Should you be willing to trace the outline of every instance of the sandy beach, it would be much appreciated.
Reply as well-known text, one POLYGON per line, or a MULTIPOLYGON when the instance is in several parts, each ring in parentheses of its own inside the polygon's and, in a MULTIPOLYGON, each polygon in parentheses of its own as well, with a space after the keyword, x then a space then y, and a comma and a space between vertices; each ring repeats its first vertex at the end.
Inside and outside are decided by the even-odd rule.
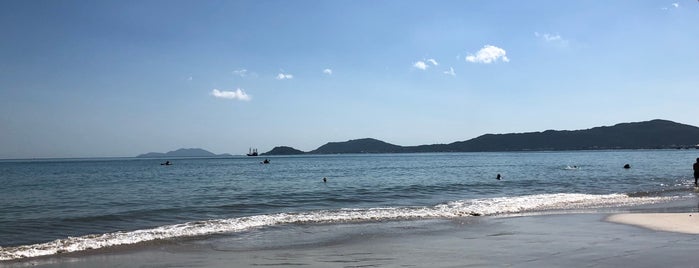
POLYGON ((257 267, 285 267, 292 266, 315 267, 491 267, 495 266, 534 267, 621 267, 632 264, 636 267, 696 267, 699 263, 699 256, 696 252, 699 236, 687 234, 694 229, 684 226, 694 223, 695 213, 655 214, 629 214, 592 213, 509 217, 471 217, 449 220, 423 220, 331 225, 299 225, 283 226, 234 235, 222 235, 201 239, 166 241, 139 246, 2 263, 2 267, 257 267), (657 232, 664 227, 671 232, 657 232), (693 220, 682 220, 690 214, 693 220), (640 229, 635 225, 649 226, 640 229))
POLYGON ((699 213, 625 213, 612 215, 607 218, 608 221, 613 222, 632 225, 659 231, 675 232, 689 234, 699 234, 699 213))

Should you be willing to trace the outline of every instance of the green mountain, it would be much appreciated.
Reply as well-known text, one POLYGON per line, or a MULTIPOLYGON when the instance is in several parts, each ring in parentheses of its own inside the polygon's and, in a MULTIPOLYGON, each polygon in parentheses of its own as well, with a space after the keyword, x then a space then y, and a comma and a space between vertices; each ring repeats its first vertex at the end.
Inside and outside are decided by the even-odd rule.
POLYGON ((306 153, 302 151, 291 147, 285 146, 279 146, 274 148, 270 151, 262 154, 260 155, 294 155, 302 154, 306 153))
POLYGON ((359 139, 342 142, 330 142, 308 153, 311 154, 333 154, 356 153, 399 153, 404 152, 404 147, 387 143, 379 140, 368 138, 359 139))
MULTIPOLYGON (((597 127, 583 130, 564 131, 550 130, 540 132, 497 134, 486 134, 473 139, 446 144, 440 144, 413 146, 404 147, 369 138, 339 142, 328 143, 308 153, 313 154, 375 153, 407 153, 430 152, 475 152, 498 151, 534 151, 557 150, 587 150, 610 149, 649 149, 690 148, 699 144, 699 127, 659 119, 649 121, 629 123, 623 123, 612 126, 597 127)), ((266 153, 272 155, 282 151, 273 151, 266 153)))
POLYGON ((230 157, 230 154, 222 154, 218 155, 210 152, 203 149, 197 148, 184 148, 173 151, 170 151, 166 153, 162 153, 152 152, 144 154, 139 155, 136 157, 143 158, 152 158, 175 157, 230 157))
POLYGON ((684 147, 689 147, 699 144, 699 127, 681 124, 665 120, 653 120, 643 122, 623 123, 612 126, 598 127, 584 130, 566 131, 549 130, 542 132, 536 132, 513 134, 487 134, 467 141, 457 142, 448 145, 449 150, 464 152, 487 151, 531 151, 554 150, 584 150, 607 149, 658 149, 684 147))

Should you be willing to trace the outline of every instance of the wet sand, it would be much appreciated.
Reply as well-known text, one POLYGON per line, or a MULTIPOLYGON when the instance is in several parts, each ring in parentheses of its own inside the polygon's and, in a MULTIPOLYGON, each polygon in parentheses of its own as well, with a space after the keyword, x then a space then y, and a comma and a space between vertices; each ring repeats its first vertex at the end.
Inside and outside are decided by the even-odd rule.
POLYGON ((290 266, 311 267, 491 267, 495 266, 540 267, 590 266, 595 267, 656 267, 660 266, 687 267, 699 267, 699 257, 696 247, 699 243, 699 236, 674 232, 665 232, 607 221, 611 213, 593 213, 511 217, 469 217, 451 220, 431 220, 384 222, 356 224, 282 226, 244 233, 178 241, 166 241, 133 247, 42 258, 13 262, 0 263, 0 267, 249 267, 286 267, 290 266))

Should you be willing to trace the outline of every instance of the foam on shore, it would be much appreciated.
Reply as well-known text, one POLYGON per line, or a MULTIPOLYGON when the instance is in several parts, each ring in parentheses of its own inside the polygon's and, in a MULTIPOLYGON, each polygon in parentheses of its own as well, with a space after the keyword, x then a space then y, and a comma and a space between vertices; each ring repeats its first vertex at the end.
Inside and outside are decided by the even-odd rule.
POLYGON ((607 221, 624 224, 632 225, 654 230, 661 231, 682 233, 689 234, 699 234, 699 213, 626 213, 622 214, 616 214, 608 217, 607 221))
POLYGON ((449 218, 556 210, 622 206, 648 204, 667 201, 667 197, 632 197, 622 194, 598 195, 566 193, 473 199, 454 201, 429 207, 396 207, 325 210, 294 213, 282 213, 223 219, 217 219, 162 226, 148 229, 71 237, 38 244, 12 247, 0 247, 0 260, 10 260, 103 248, 113 246, 134 244, 148 241, 207 235, 218 233, 233 233, 263 227, 290 224, 338 223, 412 219, 449 218))

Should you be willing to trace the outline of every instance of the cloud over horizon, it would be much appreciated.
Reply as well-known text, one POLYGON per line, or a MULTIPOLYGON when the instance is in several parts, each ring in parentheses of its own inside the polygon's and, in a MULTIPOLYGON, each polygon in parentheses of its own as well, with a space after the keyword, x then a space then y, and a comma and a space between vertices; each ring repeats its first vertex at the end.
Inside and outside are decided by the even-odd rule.
POLYGON ((482 63, 489 64, 495 62, 499 59, 504 62, 509 62, 509 60, 506 56, 506 52, 504 49, 494 46, 490 45, 486 45, 475 54, 476 55, 470 54, 465 59, 466 61, 474 63, 482 63))
POLYGON ((243 101, 249 101, 251 100, 251 96, 246 93, 241 89, 239 88, 234 91, 229 91, 214 89, 212 90, 211 95, 217 98, 228 99, 235 99, 243 101))

